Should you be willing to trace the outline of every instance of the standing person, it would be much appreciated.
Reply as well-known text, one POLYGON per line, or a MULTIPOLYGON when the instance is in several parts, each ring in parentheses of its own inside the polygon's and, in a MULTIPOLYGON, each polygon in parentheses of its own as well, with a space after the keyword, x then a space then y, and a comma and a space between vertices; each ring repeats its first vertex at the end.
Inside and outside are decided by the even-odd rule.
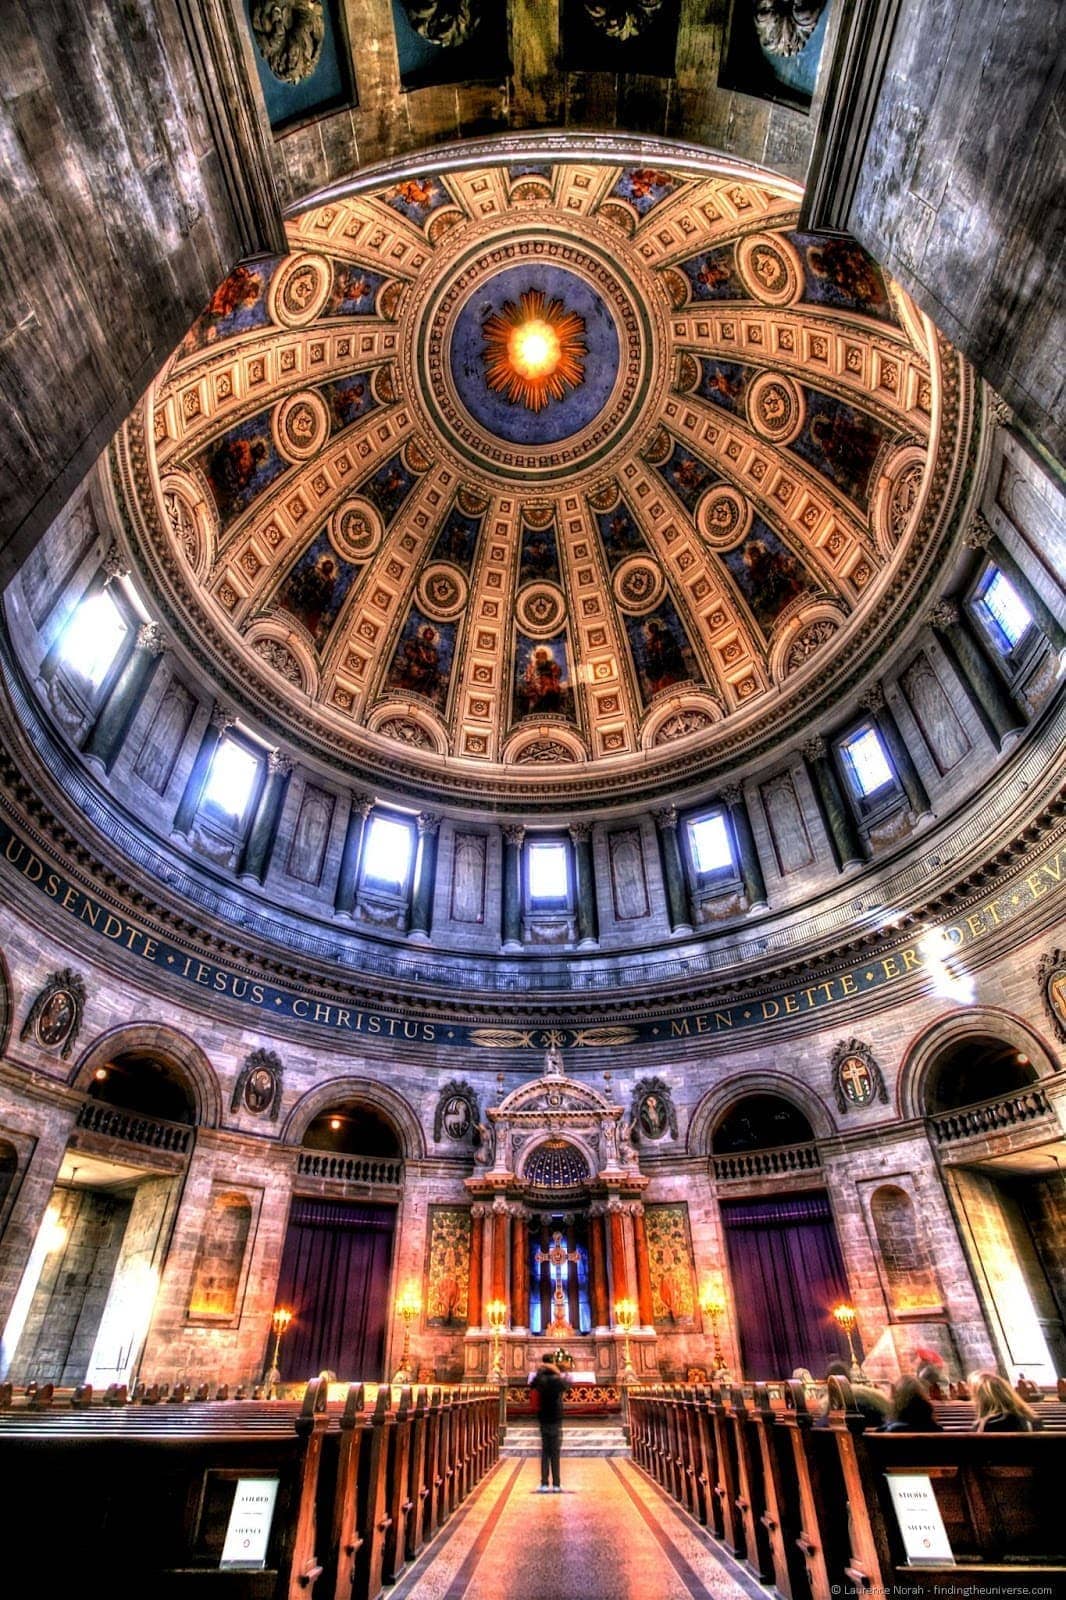
POLYGON ((560 1481, 560 1462, 564 1398, 571 1381, 560 1370, 552 1358, 552 1352, 546 1352, 532 1381, 538 1408, 538 1419, 541 1441, 541 1482, 538 1493, 562 1493, 560 1481))

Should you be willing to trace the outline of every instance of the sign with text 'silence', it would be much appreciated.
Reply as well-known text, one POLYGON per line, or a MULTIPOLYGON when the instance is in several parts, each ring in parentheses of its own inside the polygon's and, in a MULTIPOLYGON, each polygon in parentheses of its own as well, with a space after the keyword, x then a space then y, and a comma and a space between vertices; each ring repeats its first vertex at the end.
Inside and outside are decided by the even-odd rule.
POLYGON ((955 1565, 955 1560, 930 1477, 919 1473, 887 1473, 886 1477, 908 1563, 912 1565, 955 1565))
MULTIPOLYGON (((686 1010, 622 1023, 612 1018, 586 1025, 467 1024, 420 1011, 415 1000, 392 1012, 316 992, 279 986, 264 972, 223 965, 213 958, 207 939, 199 951, 171 943, 164 928, 107 904, 68 877, 62 865, 25 840, 0 817, 0 865, 105 945, 129 955, 135 965, 153 969, 214 997, 237 1002, 280 1020, 290 1019, 333 1034, 498 1051, 596 1047, 619 1049, 631 1044, 730 1037, 813 1013, 831 1013, 834 1008, 918 975, 936 988, 964 980, 969 952, 1038 902, 1061 894, 1066 876, 1066 847, 1052 848, 984 901, 917 935, 900 932, 878 955, 834 971, 830 977, 813 971, 786 986, 756 997, 727 996, 706 1009, 686 1010)), ((514 1016, 516 994, 499 992, 500 1006, 514 1016)), ((560 1013, 567 1011, 568 998, 560 995, 560 1013)), ((575 974, 574 994, 582 988, 575 974)))
POLYGON ((266 1566, 268 1545, 279 1481, 275 1478, 238 1479, 219 1565, 224 1569, 261 1569, 266 1566))

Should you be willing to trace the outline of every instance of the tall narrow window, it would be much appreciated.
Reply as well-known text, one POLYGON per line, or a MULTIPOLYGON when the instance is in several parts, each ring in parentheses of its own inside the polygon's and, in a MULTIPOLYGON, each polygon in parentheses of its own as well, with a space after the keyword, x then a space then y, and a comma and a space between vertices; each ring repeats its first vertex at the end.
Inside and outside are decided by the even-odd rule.
POLYGON ((855 794, 861 799, 865 799, 896 783, 895 775, 886 756, 879 734, 874 728, 868 726, 843 742, 841 750, 848 776, 855 794))
POLYGON ((699 874, 719 873, 734 866, 733 848, 725 818, 721 811, 696 819, 688 824, 694 865, 699 874))
POLYGON ((129 631, 129 624, 110 592, 105 588, 80 603, 66 627, 61 648, 61 658, 65 665, 96 690, 102 684, 129 631))
POLYGON ((396 893, 401 893, 408 885, 414 853, 414 841, 411 825, 407 822, 376 814, 371 820, 367 834, 363 858, 363 878, 396 893))
POLYGON ((991 633, 1000 651, 1006 655, 1018 644, 1033 620, 1027 608, 1015 589, 999 569, 992 566, 974 598, 974 606, 991 633))
POLYGON ((566 902, 569 888, 568 855, 566 844, 560 841, 535 841, 528 847, 528 883, 531 902, 537 904, 558 904, 566 902))
POLYGON ((202 796, 202 804, 239 823, 245 816, 259 776, 261 761, 247 745, 230 737, 224 737, 216 749, 202 796))

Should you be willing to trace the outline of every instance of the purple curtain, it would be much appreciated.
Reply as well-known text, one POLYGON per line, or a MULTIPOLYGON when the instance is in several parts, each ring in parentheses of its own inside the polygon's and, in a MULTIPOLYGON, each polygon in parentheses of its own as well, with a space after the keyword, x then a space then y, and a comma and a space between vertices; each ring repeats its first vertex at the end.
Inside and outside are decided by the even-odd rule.
POLYGON ((823 1376, 828 1362, 847 1357, 846 1340, 831 1315, 832 1307, 848 1299, 847 1282, 827 1197, 823 1193, 762 1201, 723 1202, 721 1207, 743 1360, 743 1375, 747 1380, 787 1379, 798 1365, 807 1368, 817 1377, 823 1376))
POLYGON ((304 1381, 329 1368, 342 1381, 382 1381, 388 1305, 387 1296, 396 1213, 394 1207, 362 1205, 347 1202, 298 1199, 293 1202, 284 1249, 276 1301, 294 1310, 294 1319, 281 1343, 280 1370, 284 1381, 304 1381))

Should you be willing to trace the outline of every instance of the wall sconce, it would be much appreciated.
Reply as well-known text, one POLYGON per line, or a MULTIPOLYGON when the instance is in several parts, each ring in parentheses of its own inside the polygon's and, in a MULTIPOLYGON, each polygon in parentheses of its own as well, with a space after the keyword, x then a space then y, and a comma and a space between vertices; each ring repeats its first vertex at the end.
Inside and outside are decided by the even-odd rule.
POLYGON ((632 1365, 630 1341, 630 1331, 636 1324, 638 1309, 636 1302, 630 1299, 623 1299, 616 1302, 614 1306, 615 1323, 622 1329, 623 1337, 622 1369, 621 1382, 626 1383, 636 1381, 637 1375, 632 1365))
POLYGON ((492 1367, 491 1376, 494 1381, 502 1383, 505 1377, 502 1362, 501 1342, 502 1330, 506 1324, 508 1309, 507 1304, 501 1300, 492 1300, 486 1304, 486 1313, 492 1337, 492 1367))

